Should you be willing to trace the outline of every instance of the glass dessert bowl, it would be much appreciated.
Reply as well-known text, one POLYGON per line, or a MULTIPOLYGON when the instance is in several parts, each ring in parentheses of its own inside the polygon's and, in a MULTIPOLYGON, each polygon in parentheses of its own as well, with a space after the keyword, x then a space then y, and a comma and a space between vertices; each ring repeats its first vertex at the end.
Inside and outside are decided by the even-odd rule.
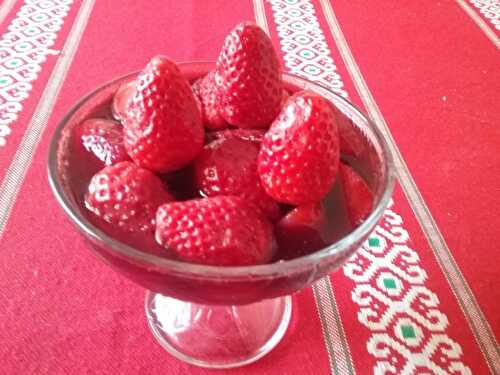
MULTIPOLYGON (((113 97, 118 88, 137 77, 134 73, 106 84, 85 97, 67 114, 54 133, 49 154, 49 181, 58 202, 77 229, 86 239, 91 250, 111 267, 147 289, 145 307, 149 327, 158 341, 169 353, 182 360, 198 366, 214 368, 227 368, 240 366, 256 361, 276 346, 286 332, 292 311, 291 294, 309 285, 340 267, 365 241, 380 219, 390 199, 393 187, 392 164, 387 145, 377 128, 354 106, 327 88, 299 77, 283 74, 285 89, 291 92, 307 89, 317 93, 331 101, 348 119, 339 128, 341 137, 352 152, 342 155, 363 177, 373 193, 373 210, 361 224, 325 248, 297 258, 277 261, 269 264, 239 267, 226 267, 192 264, 165 257, 145 244, 131 238, 124 238, 104 230, 89 218, 82 205, 83 183, 88 181, 95 170, 88 173, 80 169, 70 152, 71 136, 75 126, 88 118, 111 116, 110 108, 113 97)), ((190 81, 203 76, 213 68, 213 63, 192 62, 179 64, 180 71, 190 81)))

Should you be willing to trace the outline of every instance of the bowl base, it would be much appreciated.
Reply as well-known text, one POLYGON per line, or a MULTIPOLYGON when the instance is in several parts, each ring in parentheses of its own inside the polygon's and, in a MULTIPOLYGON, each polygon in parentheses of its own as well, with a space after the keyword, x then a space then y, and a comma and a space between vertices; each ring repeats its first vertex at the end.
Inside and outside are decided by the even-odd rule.
POLYGON ((145 308, 149 326, 157 341, 172 355, 185 362, 201 367, 218 369, 238 367, 254 362, 269 352, 280 342, 286 331, 290 321, 292 305, 290 296, 267 300, 247 305, 223 306, 215 306, 203 305, 182 301, 151 292, 147 292, 145 302, 145 308))

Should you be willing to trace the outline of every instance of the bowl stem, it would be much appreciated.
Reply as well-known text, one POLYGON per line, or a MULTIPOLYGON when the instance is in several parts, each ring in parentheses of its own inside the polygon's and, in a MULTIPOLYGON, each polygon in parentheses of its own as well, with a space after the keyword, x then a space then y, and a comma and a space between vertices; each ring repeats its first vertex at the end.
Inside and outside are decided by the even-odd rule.
POLYGON ((157 341, 172 355, 181 360, 197 366, 217 369, 238 367, 254 362, 269 352, 280 342, 286 331, 290 321, 292 306, 291 297, 287 296, 262 301, 247 305, 219 306, 202 305, 178 300, 148 291, 145 300, 145 308, 149 326, 157 341))

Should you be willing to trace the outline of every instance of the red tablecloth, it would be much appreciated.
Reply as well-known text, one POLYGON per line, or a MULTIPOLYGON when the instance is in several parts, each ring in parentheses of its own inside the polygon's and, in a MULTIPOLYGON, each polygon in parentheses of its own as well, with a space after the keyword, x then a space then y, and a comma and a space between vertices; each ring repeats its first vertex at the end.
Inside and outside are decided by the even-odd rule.
POLYGON ((367 243, 341 270, 294 296, 293 322, 285 338, 273 352, 255 364, 226 373, 301 374, 339 374, 398 373, 475 374, 500 373, 500 329, 498 243, 499 228, 500 66, 500 0, 461 0, 453 1, 279 0, 229 1, 5 0, 0 4, 0 337, 0 374, 203 374, 211 372, 179 362, 158 346, 147 328, 143 310, 144 291, 94 258, 58 207, 47 185, 46 163, 49 140, 58 121, 81 96, 105 81, 142 67, 152 55, 162 53, 178 60, 214 60, 225 34, 240 20, 255 20, 269 32, 287 70, 330 86, 366 111, 387 136, 395 156, 398 180, 393 204, 367 243))

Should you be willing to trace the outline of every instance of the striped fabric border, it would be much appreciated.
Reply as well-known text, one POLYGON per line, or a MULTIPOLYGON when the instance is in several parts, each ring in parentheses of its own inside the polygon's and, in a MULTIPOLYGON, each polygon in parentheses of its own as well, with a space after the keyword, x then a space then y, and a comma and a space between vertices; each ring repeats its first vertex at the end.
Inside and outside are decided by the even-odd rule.
POLYGON ((333 374, 347 374, 354 375, 355 371, 353 365, 350 350, 339 314, 335 296, 329 277, 325 277, 317 282, 312 287, 319 316, 322 328, 322 332, 329 357, 329 362, 330 368, 333 374))
POLYGON ((269 36, 270 34, 267 19, 266 17, 264 3, 260 0, 253 0, 254 13, 256 22, 269 36))
MULTIPOLYGON (((11 131, 10 126, 17 120, 19 112, 23 109, 22 103, 29 97, 32 89, 32 82, 36 80, 48 55, 58 54, 50 48, 55 44, 57 36, 72 5, 73 0, 26 0, 8 26, 7 31, 0 38, 0 146, 4 146, 7 142, 7 138, 11 131)), ((5 3, 3 9, 8 9, 10 3, 5 3)))
POLYGON ((475 7, 491 24, 497 31, 500 31, 500 0, 469 0, 469 3, 475 7))
POLYGON ((73 59, 94 4, 94 0, 84 0, 80 8, 69 34, 61 54, 51 75, 48 83, 36 108, 35 112, 18 148, 11 164, 0 186, 0 237, 2 236, 12 209, 31 161, 53 109, 61 88, 73 59))
MULTIPOLYGON (((456 0, 457 3, 465 12, 479 28, 485 35, 496 47, 500 49, 500 37, 493 31, 482 17, 476 13, 472 7, 464 0, 456 0)), ((496 23, 495 27, 500 30, 500 1, 496 0, 492 0, 487 4, 484 0, 478 1, 473 0, 472 2, 478 9, 484 13, 485 5, 490 5, 495 12, 491 11, 486 14, 491 15, 490 21, 496 23), (495 1, 498 4, 494 4, 495 1)))
POLYGON ((6 17, 10 12, 14 5, 16 1, 17 0, 4 0, 2 4, 0 4, 0 25, 1 25, 6 17))

